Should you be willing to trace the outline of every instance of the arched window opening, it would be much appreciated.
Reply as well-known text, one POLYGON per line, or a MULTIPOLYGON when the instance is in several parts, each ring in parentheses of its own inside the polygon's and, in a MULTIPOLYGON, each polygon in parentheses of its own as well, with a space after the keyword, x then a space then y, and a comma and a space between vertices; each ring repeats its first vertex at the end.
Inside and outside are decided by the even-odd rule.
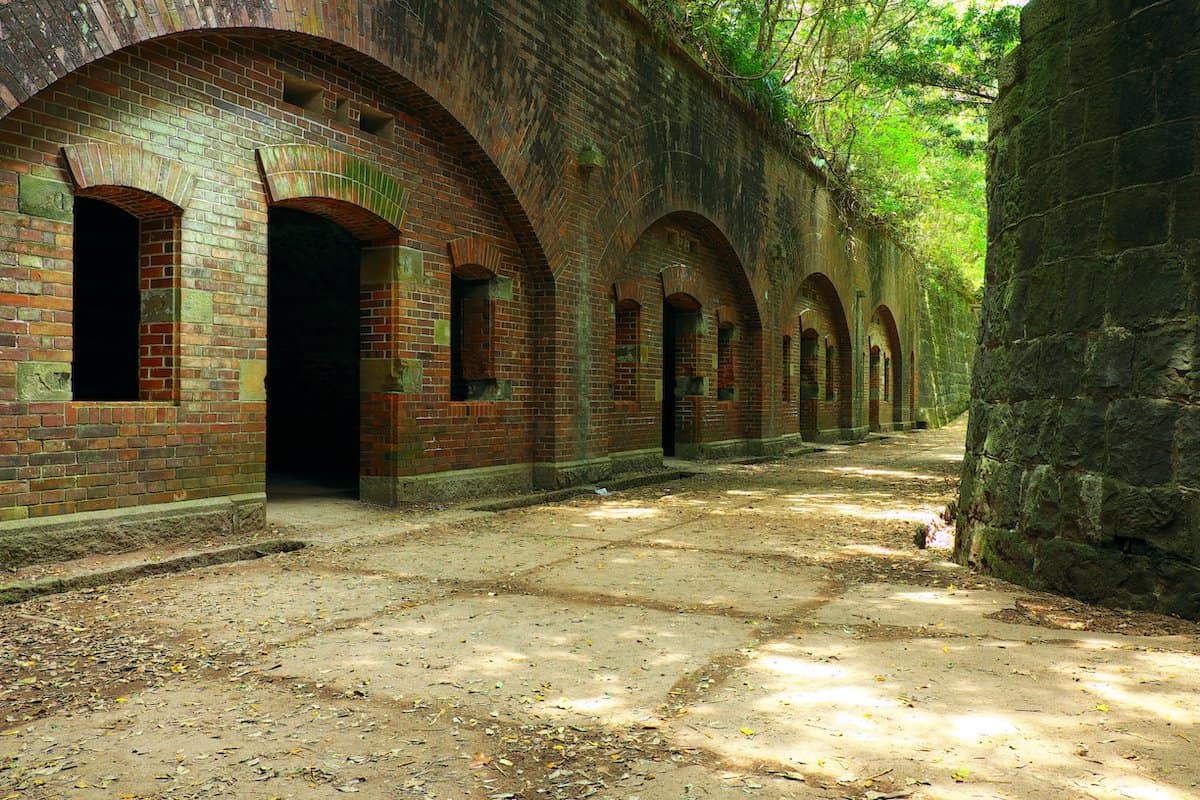
POLYGON ((837 377, 836 368, 837 363, 836 354, 836 348, 831 344, 827 342, 825 348, 825 376, 824 399, 829 400, 835 399, 836 393, 837 377))
POLYGON ((717 348, 717 399, 723 401, 732 401, 737 399, 736 378, 734 351, 734 342, 736 338, 736 327, 732 324, 723 324, 718 327, 717 348))
POLYGON ((869 378, 868 385, 869 389, 868 404, 869 427, 873 431, 880 430, 881 370, 881 354, 880 347, 872 344, 868 339, 868 372, 869 378))
POLYGON ((140 225, 135 217, 110 203, 88 198, 77 198, 74 207, 73 357, 72 374, 74 399, 90 401, 136 401, 140 399, 139 380, 140 271, 140 225))

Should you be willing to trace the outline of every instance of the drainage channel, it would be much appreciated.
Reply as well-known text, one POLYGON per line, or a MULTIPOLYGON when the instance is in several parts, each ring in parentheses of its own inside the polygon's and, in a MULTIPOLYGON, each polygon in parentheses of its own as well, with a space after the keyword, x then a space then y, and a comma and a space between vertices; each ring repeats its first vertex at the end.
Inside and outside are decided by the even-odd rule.
POLYGON ((33 598, 76 590, 129 582, 142 577, 175 573, 205 567, 257 559, 276 554, 294 552, 307 546, 306 542, 286 539, 275 539, 180 556, 159 561, 131 565, 114 569, 81 573, 64 577, 46 578, 23 583, 0 585, 0 605, 19 603, 33 598))

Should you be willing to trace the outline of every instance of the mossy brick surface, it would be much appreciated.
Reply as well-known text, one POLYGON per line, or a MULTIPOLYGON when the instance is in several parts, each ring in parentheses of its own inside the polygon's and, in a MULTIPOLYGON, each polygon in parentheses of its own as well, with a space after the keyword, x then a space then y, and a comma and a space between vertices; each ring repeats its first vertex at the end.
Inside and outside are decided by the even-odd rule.
MULTIPOLYGON (((921 375, 917 270, 904 248, 880 228, 846 221, 802 142, 770 129, 733 86, 704 73, 622 5, 590 4, 585 15, 550 0, 496 0, 483 16, 466 0, 418 4, 357 3, 314 6, 214 0, 201 15, 168 13, 144 0, 98 0, 84 9, 69 0, 44 0, 37 16, 0 4, 0 28, 23 47, 0 52, 0 135, 9 147, 0 182, 15 193, 0 214, 6 285, 0 288, 1 356, 16 367, 0 374, 0 396, 24 420, 14 479, 0 472, 0 518, 44 517, 262 490, 266 464, 265 363, 272 344, 267 300, 283 273, 269 271, 271 222, 297 210, 337 223, 358 248, 360 373, 379 377, 361 395, 360 476, 393 487, 414 476, 539 464, 602 463, 610 452, 662 450, 663 347, 669 334, 687 338, 677 376, 687 379, 676 419, 680 440, 695 448, 731 440, 759 448, 788 436, 829 439, 862 435, 868 416, 861 351, 874 309, 886 307, 896 322, 896 352, 921 375), (170 218, 138 261, 144 307, 137 402, 69 402, 74 298, 71 203, 73 192, 131 209, 146 231, 170 218), (488 274, 495 334, 485 400, 451 401, 451 272, 471 265, 488 274), (616 287, 638 306, 635 386, 614 398, 616 287), (816 397, 784 402, 783 380, 799 399, 801 319, 821 336, 816 397), (718 309, 736 323, 731 374, 719 380, 736 398, 721 402, 712 357, 718 348, 718 309), (281 96, 286 74, 320 88, 323 103, 303 110, 281 96), (690 324, 664 331, 663 300, 676 290, 694 306, 690 324), (361 129, 337 109, 375 109, 393 119, 388 136, 361 129), (45 463, 89 477, 86 487, 40 471, 45 463), (580 169, 575 155, 589 143, 604 155, 580 169), (619 68, 596 69, 595 53, 615 54, 619 68), (42 26, 41 19, 79 19, 78 26, 42 26), (781 363, 784 337, 792 339, 792 365, 781 363), (153 92, 142 91, 143 75, 155 75, 153 92), (809 291, 825 280, 815 307, 809 291), (62 407, 30 412, 45 401, 62 407)), ((911 424, 916 403, 903 391, 896 419, 911 424)), ((328 299, 316 284, 305 307, 320 308, 328 299)), ((1023 136, 1011 157, 1036 157, 1023 136)), ((960 362, 956 345, 943 351, 942 365, 960 362)), ((285 397, 303 417, 306 397, 285 397)))

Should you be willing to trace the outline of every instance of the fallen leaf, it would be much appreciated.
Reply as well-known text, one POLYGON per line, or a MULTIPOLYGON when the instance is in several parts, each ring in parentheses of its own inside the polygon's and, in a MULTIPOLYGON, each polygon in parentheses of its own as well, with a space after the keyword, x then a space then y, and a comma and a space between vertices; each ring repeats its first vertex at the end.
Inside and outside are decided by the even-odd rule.
POLYGON ((805 776, 801 773, 788 771, 789 772, 778 772, 772 771, 772 774, 790 781, 805 782, 806 780, 805 776))

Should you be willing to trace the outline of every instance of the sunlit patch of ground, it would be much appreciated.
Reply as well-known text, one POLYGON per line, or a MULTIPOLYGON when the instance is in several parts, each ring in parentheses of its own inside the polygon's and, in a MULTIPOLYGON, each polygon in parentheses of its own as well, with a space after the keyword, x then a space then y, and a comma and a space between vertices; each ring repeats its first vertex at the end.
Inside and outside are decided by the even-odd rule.
POLYGON ((915 543, 927 530, 950 532, 940 513, 954 492, 964 427, 959 425, 769 463, 704 465, 693 479, 491 515, 460 508, 386 511, 332 499, 280 503, 271 518, 314 545, 298 553, 46 598, 0 610, 0 800, 327 797, 684 800, 688 798, 991 798, 1029 800, 1148 798, 1175 800, 1200 796, 1200 640, 1192 623, 1089 607, 968 573, 915 543))

